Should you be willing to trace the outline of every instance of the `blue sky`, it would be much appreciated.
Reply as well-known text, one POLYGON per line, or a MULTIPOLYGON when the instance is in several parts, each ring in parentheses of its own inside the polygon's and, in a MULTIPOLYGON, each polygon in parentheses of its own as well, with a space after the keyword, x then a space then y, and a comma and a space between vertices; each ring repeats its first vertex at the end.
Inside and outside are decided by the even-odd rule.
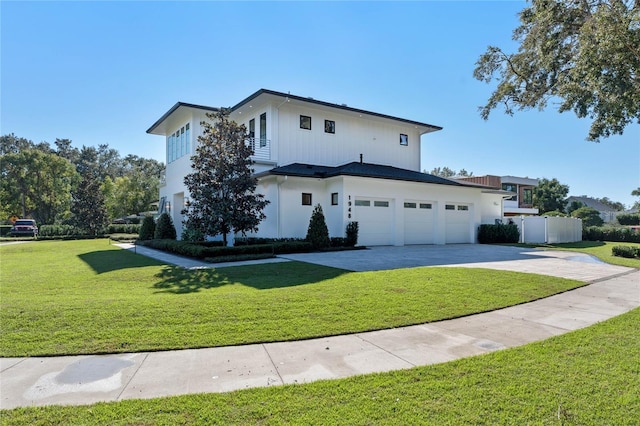
POLYGON ((13 133, 37 142, 69 137, 77 147, 106 143, 120 152, 164 161, 164 139, 144 131, 178 101, 214 106, 232 106, 261 87, 442 126, 445 130, 422 137, 422 168, 447 167, 480 175, 490 174, 555 179, 570 187, 570 195, 604 196, 629 206, 638 199, 629 194, 640 185, 640 126, 635 124, 625 130, 625 135, 609 138, 598 144, 585 141, 590 122, 577 119, 571 112, 559 114, 552 106, 546 110, 521 112, 511 117, 496 109, 487 122, 477 114, 495 86, 476 81, 472 75, 477 58, 492 44, 513 51, 518 47, 511 39, 512 30, 518 25, 517 14, 527 3, 518 1, 330 2, 227 2, 205 1, 183 2, 119 1, 39 2, 1 1, 1 134, 13 133))

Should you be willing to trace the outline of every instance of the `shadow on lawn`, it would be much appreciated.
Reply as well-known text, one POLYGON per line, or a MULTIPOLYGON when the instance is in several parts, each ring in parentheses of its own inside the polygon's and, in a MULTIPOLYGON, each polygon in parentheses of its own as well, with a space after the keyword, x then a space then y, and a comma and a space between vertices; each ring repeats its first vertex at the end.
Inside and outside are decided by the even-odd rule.
POLYGON ((96 273, 100 274, 113 271, 131 268, 135 268, 160 265, 161 263, 156 260, 142 256, 137 256, 125 250, 104 250, 80 254, 78 257, 92 268, 96 273))
POLYGON ((165 266, 161 272, 155 276, 161 280, 153 285, 159 292, 175 294, 187 294, 221 287, 227 285, 243 285, 259 290, 264 290, 296 286, 316 283, 325 280, 335 278, 350 271, 299 262, 287 262, 247 266, 228 267, 217 269, 194 269, 190 270, 174 266, 165 266))

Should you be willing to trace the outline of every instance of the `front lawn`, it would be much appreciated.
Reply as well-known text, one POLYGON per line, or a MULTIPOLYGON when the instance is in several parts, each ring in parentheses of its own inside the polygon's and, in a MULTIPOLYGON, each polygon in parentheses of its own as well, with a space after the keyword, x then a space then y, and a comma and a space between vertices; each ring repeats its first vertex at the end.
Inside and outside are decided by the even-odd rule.
POLYGON ((491 310, 532 300, 581 286, 581 282, 545 276, 492 270, 456 268, 417 268, 375 272, 358 273, 298 262, 187 271, 109 245, 108 240, 84 240, 80 241, 47 241, 1 246, 0 296, 0 357, 109 353, 193 348, 300 339, 388 328, 433 321, 491 310))
POLYGON ((586 241, 581 241, 577 242, 571 243, 528 245, 523 244, 519 246, 533 247, 541 249, 564 250, 573 251, 588 254, 596 257, 605 262, 610 264, 635 268, 640 268, 640 259, 631 259, 612 255, 612 248, 615 246, 631 246, 638 247, 640 245, 636 243, 614 242, 586 241))
POLYGON ((637 425, 640 411, 640 342, 637 325, 640 321, 640 308, 628 313, 587 328, 520 347, 442 364, 397 371, 308 384, 249 389, 230 393, 189 395, 149 400, 130 400, 114 403, 101 403, 90 406, 59 406, 20 408, 1 412, 2 423, 8 425, 91 425, 98 424, 121 425, 265 425, 278 424, 311 425, 521 425, 637 425))

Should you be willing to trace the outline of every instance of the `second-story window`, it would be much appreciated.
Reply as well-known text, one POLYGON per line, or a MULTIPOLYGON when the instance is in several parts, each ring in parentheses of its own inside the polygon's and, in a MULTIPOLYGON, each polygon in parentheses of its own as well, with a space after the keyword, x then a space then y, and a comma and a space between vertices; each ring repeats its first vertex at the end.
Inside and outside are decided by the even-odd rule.
POLYGON ((335 134, 335 121, 331 120, 325 120, 325 133, 335 134))
POLYGON ((267 143, 267 126, 266 113, 262 113, 260 116, 259 128, 260 134, 260 147, 265 147, 267 143))
POLYGON ((251 138, 255 138, 255 119, 251 119, 249 122, 249 137, 251 138))
POLYGON ((171 163, 176 160, 186 155, 190 154, 191 145, 190 142, 190 124, 186 123, 185 125, 180 127, 173 133, 167 137, 167 164, 171 163))
POLYGON ((300 128, 303 129, 307 130, 311 130, 311 118, 310 116, 300 115, 300 128))

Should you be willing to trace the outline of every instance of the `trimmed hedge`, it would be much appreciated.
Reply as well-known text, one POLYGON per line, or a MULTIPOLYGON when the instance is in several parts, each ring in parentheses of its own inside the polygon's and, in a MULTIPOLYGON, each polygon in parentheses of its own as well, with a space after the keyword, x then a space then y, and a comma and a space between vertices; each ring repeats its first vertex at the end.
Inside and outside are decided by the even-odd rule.
POLYGON ((640 225, 640 214, 619 214, 621 215, 617 215, 616 219, 620 225, 627 225, 629 226, 640 225))
POLYGON ((204 245, 187 242, 168 239, 161 240, 139 241, 139 244, 152 248, 169 252, 175 254, 199 259, 212 258, 219 258, 225 256, 239 256, 263 254, 275 254, 298 253, 309 252, 313 249, 310 243, 303 241, 278 242, 270 244, 264 244, 246 245, 230 247, 218 246, 208 247, 204 245))
POLYGON ((107 227, 106 234, 140 234, 141 225, 139 224, 111 224, 107 227))
POLYGON ((55 237, 64 236, 64 237, 85 235, 86 233, 81 230, 75 226, 71 225, 41 225, 39 228, 39 237, 55 237))
POLYGON ((484 244, 507 243, 518 243, 520 238, 520 233, 518 227, 514 224, 484 224, 479 226, 478 231, 478 239, 479 243, 484 244))
POLYGON ((612 255, 621 257, 630 258, 640 258, 640 247, 628 246, 613 246, 612 249, 612 255))
POLYGON ((8 236, 9 233, 12 227, 12 225, 0 225, 0 237, 8 236))
POLYGON ((582 239, 585 241, 598 241, 621 242, 625 242, 640 243, 640 232, 637 232, 629 228, 617 227, 587 227, 583 229, 583 234, 582 239))

